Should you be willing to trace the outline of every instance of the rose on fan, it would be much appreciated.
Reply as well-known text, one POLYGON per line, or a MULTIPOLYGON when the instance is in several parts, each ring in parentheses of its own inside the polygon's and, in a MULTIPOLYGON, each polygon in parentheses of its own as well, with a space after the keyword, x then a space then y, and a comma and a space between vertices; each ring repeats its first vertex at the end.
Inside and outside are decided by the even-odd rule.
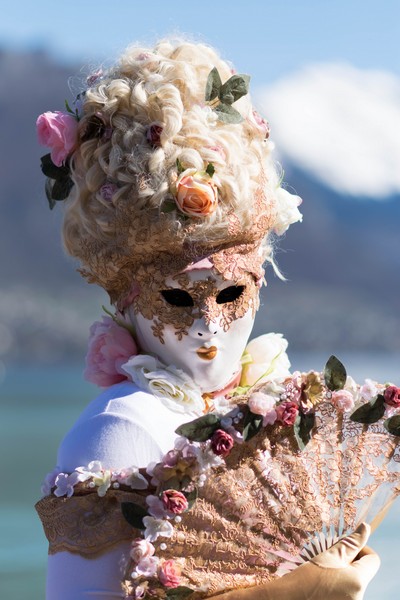
POLYGON ((130 332, 122 326, 118 324, 110 317, 104 316, 101 321, 97 321, 91 326, 88 350, 86 357, 86 368, 84 372, 84 377, 89 381, 102 387, 107 387, 116 383, 126 380, 127 376, 121 369, 122 364, 126 362, 129 358, 136 355, 138 351, 136 344, 130 332))
POLYGON ((214 453, 218 456, 227 457, 233 447, 234 443, 232 436, 223 430, 218 428, 213 434, 211 438, 211 447, 214 453))
POLYGON ((274 225, 274 230, 277 235, 281 235, 288 229, 291 224, 302 221, 302 215, 298 209, 302 201, 299 196, 291 194, 286 190, 281 187, 278 187, 275 193, 276 203, 276 219, 274 225))
POLYGON ((194 168, 188 168, 180 174, 173 187, 173 191, 176 204, 181 212, 192 217, 203 217, 212 214, 216 209, 218 205, 218 191, 215 177, 210 176, 206 171, 201 172, 194 168))
POLYGON ((163 491, 161 498, 163 505, 167 511, 176 515, 180 514, 188 509, 188 502, 185 496, 182 492, 172 489, 163 491))
POLYGON ((299 412, 299 408, 297 404, 288 400, 287 402, 283 402, 276 407, 276 411, 278 420, 283 424, 289 426, 294 424, 296 420, 297 416, 299 412))
POLYGON ((77 144, 78 136, 78 124, 77 119, 71 114, 58 111, 54 112, 45 112, 38 117, 36 123, 39 143, 51 149, 51 159, 55 166, 61 167, 67 158, 72 152, 77 144))
POLYGON ((170 559, 164 561, 159 565, 157 573, 160 581, 164 586, 170 588, 174 588, 178 587, 180 583, 181 573, 181 568, 174 560, 170 559))
POLYGON ((276 402, 276 398, 268 394, 260 392, 255 392, 250 396, 248 404, 251 412, 255 414, 259 415, 263 417, 263 426, 274 424, 277 418, 277 413, 275 409, 276 402))
POLYGON ((275 379, 282 380, 286 379, 290 374, 290 363, 286 351, 288 343, 281 334, 270 333, 258 337, 251 341, 246 348, 242 360, 243 368, 240 383, 240 387, 251 386, 259 382, 275 379))
POLYGON ((400 407, 400 388, 397 387, 393 385, 391 385, 386 388, 384 392, 384 396, 385 402, 388 405, 396 408, 400 407))
POLYGON ((139 563, 142 559, 150 557, 154 555, 155 549, 153 545, 148 540, 141 538, 137 538, 132 541, 130 553, 130 556, 134 562, 139 563))
POLYGON ((353 394, 349 390, 341 389, 343 390, 334 391, 332 394, 332 399, 333 403, 337 406, 339 410, 341 410, 345 412, 349 412, 353 408, 355 403, 353 394))

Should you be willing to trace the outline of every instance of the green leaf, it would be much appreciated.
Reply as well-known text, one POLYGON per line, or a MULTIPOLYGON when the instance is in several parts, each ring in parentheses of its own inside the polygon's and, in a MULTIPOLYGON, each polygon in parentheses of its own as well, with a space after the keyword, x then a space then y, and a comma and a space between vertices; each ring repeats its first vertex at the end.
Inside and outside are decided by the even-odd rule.
POLYGON ((222 83, 218 70, 214 67, 209 73, 206 85, 205 98, 206 101, 210 101, 217 97, 218 97, 220 89, 221 89, 222 83))
POLYGON ((176 165, 178 173, 179 174, 180 174, 185 170, 182 164, 178 157, 176 160, 176 165))
POLYGON ((65 106, 67 111, 75 117, 76 115, 75 116, 75 111, 72 110, 69 104, 67 99, 65 99, 65 106))
POLYGON ((143 518, 148 515, 148 511, 141 506, 131 502, 122 502, 121 507, 122 513, 127 522, 133 527, 141 530, 145 529, 143 522, 143 518))
POLYGON ((175 202, 170 201, 166 201, 162 204, 161 211, 163 213, 170 213, 176 210, 177 206, 175 202))
POLYGON ((306 414, 300 414, 298 415, 294 424, 294 432, 296 440, 300 450, 302 451, 311 439, 311 431, 314 426, 315 422, 315 417, 314 413, 310 413, 306 414))
POLYGON ((342 390, 346 382, 347 375, 346 370, 343 364, 336 357, 332 355, 328 360, 326 364, 324 369, 324 373, 325 383, 329 390, 333 391, 342 390))
POLYGON ((370 424, 374 423, 378 421, 382 418, 385 412, 385 403, 383 395, 378 395, 375 400, 369 403, 364 404, 357 409, 351 414, 350 418, 352 421, 364 424, 370 424))
POLYGON ((248 441, 258 433, 262 426, 263 417, 255 414, 248 410, 245 416, 244 423, 243 436, 243 440, 248 441))
POLYGON ((239 112, 230 105, 228 104, 221 103, 214 109, 218 116, 218 120, 228 123, 236 124, 242 122, 243 118, 239 112))
POLYGON ((400 415, 395 415, 395 416, 388 418, 390 419, 385 420, 384 425, 385 429, 391 434, 396 436, 400 436, 400 415))
POLYGON ((58 178, 55 182, 52 188, 52 200, 63 200, 67 198, 73 186, 73 182, 71 178, 69 177, 58 178))
POLYGON ((194 592, 195 591, 185 586, 178 586, 180 587, 172 588, 168 589, 167 593, 166 594, 166 598, 169 600, 182 600, 186 598, 194 592))
POLYGON ((237 387, 233 389, 232 394, 234 396, 239 396, 244 395, 247 393, 251 386, 237 386, 237 387))
POLYGON ((45 191, 47 199, 49 204, 49 208, 52 210, 56 204, 56 199, 55 201, 52 197, 52 190, 54 182, 54 180, 49 178, 47 178, 45 184, 45 191))
POLYGON ((208 163, 206 170, 205 170, 208 175, 212 178, 215 172, 215 168, 213 164, 212 163, 208 163))
POLYGON ((177 434, 185 437, 191 441, 203 442, 211 438, 216 429, 220 428, 220 419, 214 414, 210 413, 178 427, 175 432, 177 434))
POLYGON ((231 104, 239 99, 244 95, 248 94, 250 77, 249 75, 239 74, 234 75, 227 81, 222 85, 219 95, 221 102, 224 103, 231 104))
POLYGON ((41 169, 44 175, 53 179, 57 179, 68 176, 70 172, 69 167, 63 166, 59 167, 54 164, 51 158, 51 154, 50 153, 41 157, 41 169))

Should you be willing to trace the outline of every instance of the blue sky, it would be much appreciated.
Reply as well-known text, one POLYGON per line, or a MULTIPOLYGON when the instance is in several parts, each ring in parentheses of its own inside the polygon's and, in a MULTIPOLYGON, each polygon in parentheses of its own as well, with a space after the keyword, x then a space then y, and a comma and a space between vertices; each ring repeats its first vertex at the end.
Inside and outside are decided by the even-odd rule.
POLYGON ((325 62, 348 62, 359 68, 372 68, 388 70, 400 76, 400 61, 398 49, 400 30, 400 2, 396 0, 282 0, 206 0, 199 2, 179 0, 152 0, 147 2, 134 0, 71 0, 62 3, 51 0, 17 0, 3 5, 0 24, 0 46, 13 48, 42 47, 48 48, 60 58, 86 65, 115 58, 124 47, 135 40, 150 44, 160 37, 177 32, 193 35, 219 48, 223 56, 232 60, 238 70, 252 73, 254 85, 271 82, 286 73, 295 71, 306 63, 325 62))

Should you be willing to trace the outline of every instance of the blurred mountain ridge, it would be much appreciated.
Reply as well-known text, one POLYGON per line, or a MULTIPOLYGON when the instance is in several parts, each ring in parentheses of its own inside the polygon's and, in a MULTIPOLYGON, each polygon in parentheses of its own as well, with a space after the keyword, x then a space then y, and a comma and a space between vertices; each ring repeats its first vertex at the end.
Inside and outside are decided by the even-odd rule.
MULTIPOLYGON (((70 77, 83 78, 78 67, 58 64, 43 50, 25 54, 9 52, 3 48, 0 52, 0 153, 0 249, 1 253, 0 320, 0 359, 10 362, 25 360, 45 363, 80 359, 84 355, 89 325, 102 314, 101 305, 107 303, 106 294, 93 286, 88 286, 75 271, 77 264, 62 251, 60 231, 63 209, 61 202, 50 212, 44 192, 44 177, 40 170, 40 157, 47 152, 37 144, 35 122, 38 115, 44 111, 63 110, 65 99, 72 100, 67 81, 70 77)), ((396 196, 380 201, 341 194, 325 185, 282 155, 288 189, 303 197, 304 223, 293 225, 276 250, 276 259, 288 282, 280 282, 269 267, 266 276, 268 284, 262 293, 262 307, 258 314, 254 334, 280 330, 296 350, 319 350, 332 353, 348 350, 400 351, 399 271, 400 261, 400 238, 398 231, 400 212, 400 197, 396 196)))

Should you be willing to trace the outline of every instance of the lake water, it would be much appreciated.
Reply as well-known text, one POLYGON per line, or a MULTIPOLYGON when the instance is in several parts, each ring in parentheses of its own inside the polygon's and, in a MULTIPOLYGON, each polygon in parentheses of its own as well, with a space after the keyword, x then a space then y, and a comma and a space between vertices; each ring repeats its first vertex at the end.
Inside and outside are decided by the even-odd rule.
MULTIPOLYGON (((40 369, 31 367, 23 369, 7 368, 0 384, 0 471, 1 475, 0 516, 0 600, 44 600, 44 588, 47 545, 33 506, 40 496, 40 484, 44 475, 54 467, 58 443, 86 404, 97 392, 96 388, 82 381, 82 369, 73 367, 40 369)), ((382 568, 369 588, 364 600, 398 600, 400 577, 398 566, 398 558, 400 551, 400 501, 392 509, 385 521, 373 536, 371 544, 382 557, 382 568)), ((368 376, 380 381, 391 381, 400 385, 400 356, 349 355, 340 357, 353 377, 359 382, 368 376)), ((321 369, 326 357, 308 354, 291 356, 293 367, 302 370, 321 369)))

